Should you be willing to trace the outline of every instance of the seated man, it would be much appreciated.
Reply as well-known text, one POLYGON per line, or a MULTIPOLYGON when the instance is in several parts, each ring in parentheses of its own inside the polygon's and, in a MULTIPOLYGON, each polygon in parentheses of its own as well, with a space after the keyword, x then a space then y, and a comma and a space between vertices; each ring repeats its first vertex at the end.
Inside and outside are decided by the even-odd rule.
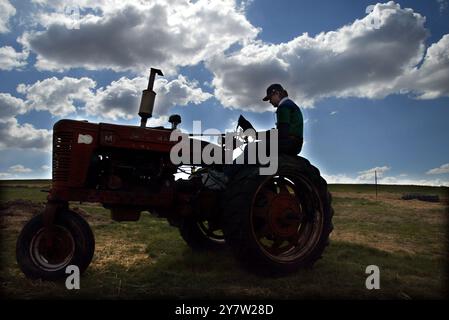
MULTIPOLYGON (((277 109, 276 112, 277 120, 276 127, 278 131, 278 153, 288 154, 294 156, 300 153, 303 143, 303 118, 302 113, 298 106, 290 99, 289 100, 287 91, 279 84, 272 84, 267 89, 267 93, 263 100, 264 101, 268 101, 277 109)), ((238 169, 235 164, 243 163, 248 164, 248 155, 249 149, 247 144, 243 152, 238 158, 242 161, 234 160, 234 165, 229 166, 225 166, 225 174, 228 176, 232 176, 238 169)), ((245 130, 250 129, 254 129, 252 125, 241 115, 237 123, 245 130)), ((271 149, 270 144, 269 133, 266 137, 266 154, 269 155, 271 149)))
POLYGON ((303 117, 300 109, 292 100, 288 98, 288 92, 279 84, 272 84, 267 89, 267 93, 263 100, 264 101, 269 101, 276 109, 277 107, 276 114, 277 120, 276 127, 278 130, 279 140, 279 153, 283 153, 291 155, 296 155, 300 153, 303 143, 303 117))

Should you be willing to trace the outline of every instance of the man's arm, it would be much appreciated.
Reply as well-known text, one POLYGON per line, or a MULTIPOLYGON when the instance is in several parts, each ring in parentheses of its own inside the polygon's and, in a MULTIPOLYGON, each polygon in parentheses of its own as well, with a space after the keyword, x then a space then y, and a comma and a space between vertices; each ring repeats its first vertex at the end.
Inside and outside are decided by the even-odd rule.
POLYGON ((276 114, 277 114, 277 127, 279 134, 279 139, 288 138, 290 126, 290 114, 288 109, 286 108, 279 107, 276 114))
POLYGON ((288 138, 289 134, 289 130, 290 126, 289 123, 278 123, 278 126, 279 138, 283 139, 288 138))

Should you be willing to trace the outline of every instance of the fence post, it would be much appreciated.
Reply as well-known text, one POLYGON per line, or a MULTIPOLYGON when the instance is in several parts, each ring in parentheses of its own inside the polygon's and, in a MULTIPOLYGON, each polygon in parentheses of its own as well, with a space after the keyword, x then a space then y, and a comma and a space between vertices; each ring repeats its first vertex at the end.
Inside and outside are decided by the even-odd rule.
POLYGON ((375 185, 376 197, 376 201, 377 199, 378 192, 377 185, 377 170, 375 170, 375 185))

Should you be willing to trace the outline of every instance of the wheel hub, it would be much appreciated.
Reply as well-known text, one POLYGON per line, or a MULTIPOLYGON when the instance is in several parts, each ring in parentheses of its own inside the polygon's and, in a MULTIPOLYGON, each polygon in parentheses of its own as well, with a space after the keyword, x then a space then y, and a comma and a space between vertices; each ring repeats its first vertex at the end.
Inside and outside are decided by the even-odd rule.
POLYGON ((293 195, 287 195, 281 194, 274 197, 269 206, 269 219, 270 227, 272 231, 276 237, 280 237, 286 239, 296 234, 300 225, 302 216, 301 212, 300 205, 293 195))
POLYGON ((56 226, 50 230, 42 229, 33 239, 30 247, 32 260, 42 268, 46 270, 53 270, 58 269, 66 264, 73 256, 75 248, 74 240, 69 231, 63 227, 59 226, 56 226))

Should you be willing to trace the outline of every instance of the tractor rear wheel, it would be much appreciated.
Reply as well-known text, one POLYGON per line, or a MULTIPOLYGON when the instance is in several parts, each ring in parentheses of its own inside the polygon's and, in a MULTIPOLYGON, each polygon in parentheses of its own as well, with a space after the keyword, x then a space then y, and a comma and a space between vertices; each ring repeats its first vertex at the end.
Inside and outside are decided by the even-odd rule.
POLYGON ((179 226, 181 236, 192 249, 198 251, 211 250, 215 250, 224 247, 225 243, 223 232, 220 230, 216 230, 212 228, 208 221, 199 221, 195 219, 191 218, 187 218, 183 220, 183 221, 180 227, 179 226))
POLYGON ((270 176, 261 176, 257 167, 244 166, 229 185, 223 199, 223 226, 226 242, 230 245, 236 256, 251 271, 267 274, 281 274, 295 271, 302 267, 310 267, 321 257, 324 250, 328 244, 329 236, 333 228, 332 223, 333 210, 331 206, 331 196, 327 188, 327 183, 320 175, 320 171, 304 158, 280 155, 277 174, 270 176))
POLYGON ((43 213, 32 218, 24 227, 19 235, 16 246, 16 258, 19 266, 22 271, 27 277, 32 279, 55 280, 66 277, 65 270, 68 265, 76 265, 82 274, 90 263, 93 257, 95 246, 94 236, 88 223, 78 214, 69 210, 64 210, 56 215, 53 226, 48 230, 44 229, 43 213))

